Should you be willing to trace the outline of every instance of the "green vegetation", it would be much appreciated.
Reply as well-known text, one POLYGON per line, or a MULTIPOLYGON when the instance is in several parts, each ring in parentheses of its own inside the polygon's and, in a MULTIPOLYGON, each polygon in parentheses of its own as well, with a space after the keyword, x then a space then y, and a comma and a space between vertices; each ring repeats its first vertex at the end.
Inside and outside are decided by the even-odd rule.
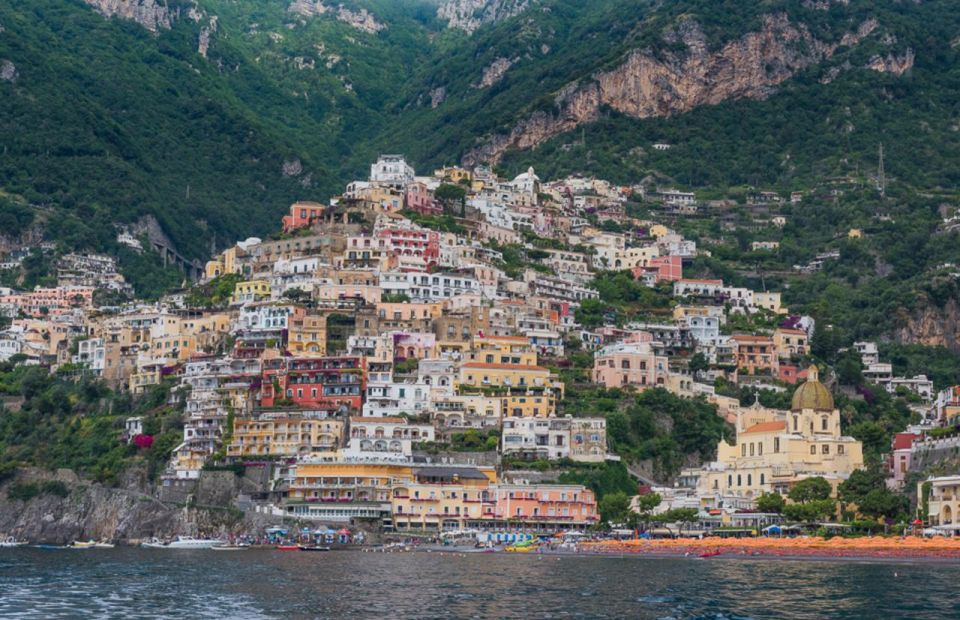
POLYGON ((788 495, 792 503, 783 506, 783 513, 788 520, 809 522, 831 517, 836 512, 836 502, 829 498, 832 490, 829 482, 820 476, 801 480, 795 484, 788 495))
POLYGON ((10 500, 28 501, 41 495, 51 495, 62 498, 67 496, 70 492, 68 488, 63 482, 55 480, 49 480, 37 483, 15 483, 10 486, 7 491, 7 498, 10 500))
MULTIPOLYGON (((24 464, 52 469, 69 468, 100 482, 114 483, 125 467, 135 463, 144 463, 152 474, 159 473, 159 467, 169 459, 171 451, 183 437, 179 412, 166 405, 169 389, 167 385, 159 386, 142 398, 135 400, 127 394, 114 394, 99 381, 84 377, 71 381, 48 373, 46 368, 35 366, 21 366, 14 368, 0 364, 0 393, 21 396, 25 400, 18 411, 4 410, 0 419, 0 468, 24 464), (155 435, 154 444, 141 454, 136 447, 121 441, 125 418, 132 416, 144 416, 145 433, 155 435)), ((46 494, 56 492, 45 488, 46 494)))
POLYGON ((243 276, 236 274, 223 274, 201 285, 196 285, 189 290, 185 298, 186 305, 193 307, 208 307, 213 308, 226 306, 232 297, 237 283, 243 281, 243 276))

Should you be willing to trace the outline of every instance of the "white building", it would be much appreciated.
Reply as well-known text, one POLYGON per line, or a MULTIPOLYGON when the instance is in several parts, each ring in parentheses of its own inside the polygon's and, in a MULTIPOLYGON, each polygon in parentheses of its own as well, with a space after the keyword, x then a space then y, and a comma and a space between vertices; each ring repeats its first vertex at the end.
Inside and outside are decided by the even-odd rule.
POLYGON ((370 178, 370 182, 404 186, 414 180, 414 169, 407 163, 402 155, 391 155, 380 155, 377 161, 371 165, 370 178))

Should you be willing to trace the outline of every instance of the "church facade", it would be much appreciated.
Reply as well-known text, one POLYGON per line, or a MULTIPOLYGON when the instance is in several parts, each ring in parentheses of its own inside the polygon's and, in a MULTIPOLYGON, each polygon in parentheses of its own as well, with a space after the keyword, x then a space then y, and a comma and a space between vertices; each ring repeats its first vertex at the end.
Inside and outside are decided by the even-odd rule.
POLYGON ((736 440, 733 446, 722 440, 718 446, 717 460, 697 470, 688 470, 681 477, 696 481, 697 492, 703 508, 753 508, 755 498, 764 493, 775 492, 786 495, 793 484, 805 478, 822 477, 828 480, 834 489, 855 470, 863 467, 862 442, 842 434, 839 412, 828 389, 819 381, 816 367, 810 368, 807 382, 798 387, 793 396, 790 411, 767 409, 756 403, 737 412, 736 440))

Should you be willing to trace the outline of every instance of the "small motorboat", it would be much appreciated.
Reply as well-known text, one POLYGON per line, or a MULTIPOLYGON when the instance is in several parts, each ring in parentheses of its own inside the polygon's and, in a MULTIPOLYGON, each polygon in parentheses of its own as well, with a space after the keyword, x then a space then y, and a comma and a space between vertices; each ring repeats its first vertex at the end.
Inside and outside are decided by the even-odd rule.
POLYGON ((0 542, 0 548, 10 548, 21 547, 29 544, 25 541, 18 541, 12 537, 8 537, 0 542))
POLYGON ((206 549, 223 546, 224 542, 218 539, 201 539, 192 537, 178 536, 175 540, 168 542, 162 542, 156 539, 149 542, 142 543, 141 546, 145 548, 164 549, 178 549, 183 550, 206 549))
POLYGON ((280 544, 275 546, 275 550, 286 551, 297 551, 301 548, 297 545, 280 544))
POLYGON ((298 549, 301 551, 330 551, 331 547, 327 546, 313 545, 298 545, 298 549))
POLYGON ((71 549, 91 549, 95 548, 97 543, 92 540, 87 541, 75 541, 68 546, 71 549))
POLYGON ((721 552, 718 550, 714 550, 710 551, 706 551, 700 554, 699 555, 700 558, 706 558, 713 557, 721 555, 721 552))

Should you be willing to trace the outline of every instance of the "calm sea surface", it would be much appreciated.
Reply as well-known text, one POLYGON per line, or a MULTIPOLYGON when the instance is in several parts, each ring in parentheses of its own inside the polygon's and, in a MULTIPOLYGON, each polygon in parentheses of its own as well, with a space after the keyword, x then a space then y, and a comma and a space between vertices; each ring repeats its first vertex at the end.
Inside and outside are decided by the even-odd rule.
POLYGON ((386 554, 345 551, 311 553, 258 550, 231 552, 122 549, 108 550, 72 550, 0 549, 0 618, 153 617, 184 618, 684 618, 732 619, 737 618, 960 618, 960 565, 931 563, 857 563, 833 561, 779 561, 715 558, 706 560, 532 555, 423 553, 386 554))

